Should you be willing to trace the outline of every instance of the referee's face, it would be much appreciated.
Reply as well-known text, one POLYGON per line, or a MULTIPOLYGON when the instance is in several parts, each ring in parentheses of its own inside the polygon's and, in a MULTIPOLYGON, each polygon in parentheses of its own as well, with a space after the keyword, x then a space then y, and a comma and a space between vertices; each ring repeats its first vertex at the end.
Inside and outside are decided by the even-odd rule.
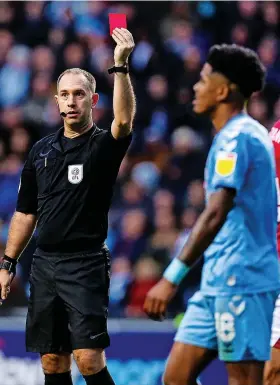
POLYGON ((66 73, 60 80, 58 88, 58 95, 55 97, 61 114, 63 112, 67 115, 63 117, 64 121, 68 127, 76 128, 81 128, 88 124, 92 119, 92 110, 98 100, 98 94, 94 93, 91 91, 87 80, 83 74, 66 73))

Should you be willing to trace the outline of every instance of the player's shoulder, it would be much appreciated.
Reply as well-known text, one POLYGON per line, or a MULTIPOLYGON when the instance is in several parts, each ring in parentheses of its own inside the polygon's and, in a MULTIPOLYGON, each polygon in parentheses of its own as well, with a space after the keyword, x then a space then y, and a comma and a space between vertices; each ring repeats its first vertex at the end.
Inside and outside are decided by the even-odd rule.
POLYGON ((253 136, 253 137, 257 136, 261 136, 268 137, 268 131, 266 127, 265 127, 259 122, 252 117, 248 115, 247 115, 243 118, 245 119, 240 120, 241 131, 244 135, 253 136))
POLYGON ((267 131, 264 126, 263 126, 258 122, 248 115, 247 114, 243 114, 233 119, 226 125, 222 131, 222 136, 226 139, 230 140, 238 138, 240 140, 241 140, 256 134, 256 132, 260 132, 265 135, 268 135, 267 131))
POLYGON ((221 140, 220 138, 219 144, 223 143, 223 148, 232 150, 238 147, 243 148, 245 144, 246 149, 254 152, 262 149, 267 149, 271 147, 271 141, 269 138, 268 130, 261 124, 250 116, 244 113, 231 121, 227 125, 222 131, 221 140))
POLYGON ((250 116, 249 115, 245 115, 243 119, 240 119, 237 123, 238 129, 239 127, 239 132, 240 136, 251 141, 256 141, 265 142, 269 141, 269 133, 266 127, 264 126, 259 122, 250 116))

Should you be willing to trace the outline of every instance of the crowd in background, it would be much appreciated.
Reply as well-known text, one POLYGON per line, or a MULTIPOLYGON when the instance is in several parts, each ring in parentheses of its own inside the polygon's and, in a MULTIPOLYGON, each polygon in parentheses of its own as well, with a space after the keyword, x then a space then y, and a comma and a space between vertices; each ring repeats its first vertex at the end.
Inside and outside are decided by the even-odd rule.
MULTIPOLYGON (((0 2, 0 252, 4 251, 10 220, 14 212, 21 170, 28 151, 36 140, 57 130, 63 124, 54 99, 57 77, 65 68, 79 67, 91 72, 96 78, 100 99, 94 111, 94 120, 100 128, 109 129, 113 118, 112 107, 113 76, 106 72, 112 66, 114 43, 108 32, 108 13, 126 13, 129 27, 137 44, 130 58, 130 71, 137 99, 137 112, 134 124, 133 142, 121 166, 109 218, 110 224, 107 241, 112 254, 112 267, 110 301, 110 316, 143 317, 142 304, 146 293, 157 281, 165 267, 181 248, 204 205, 203 176, 205 162, 213 135, 213 128, 208 120, 194 115, 191 108, 192 88, 199 77, 200 69, 210 46, 216 43, 235 43, 253 48, 259 55, 267 70, 267 82, 264 92, 253 97, 248 107, 249 113, 268 128, 280 115, 280 66, 279 53, 280 5, 275 1, 256 2, 252 1, 155 2, 49 1, 32 2, 0 2)), ((12 306, 26 306, 28 293, 28 275, 35 243, 36 233, 21 258, 18 272, 9 299, 2 307, 7 310, 12 306)), ((201 262, 190 275, 170 309, 171 316, 184 309, 187 298, 199 283, 201 262)))

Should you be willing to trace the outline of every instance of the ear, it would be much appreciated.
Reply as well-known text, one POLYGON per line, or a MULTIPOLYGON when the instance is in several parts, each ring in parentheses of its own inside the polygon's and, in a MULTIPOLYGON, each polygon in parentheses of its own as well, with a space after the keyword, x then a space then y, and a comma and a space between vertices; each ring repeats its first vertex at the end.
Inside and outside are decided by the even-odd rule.
POLYGON ((92 109, 95 107, 98 102, 99 98, 99 94, 98 93, 94 93, 92 97, 92 109))
POLYGON ((228 85, 226 84, 221 84, 217 89, 217 100, 218 102, 222 102, 226 100, 227 99, 230 92, 230 89, 228 85))
POLYGON ((59 106, 58 101, 58 95, 56 95, 54 96, 57 106, 59 106))

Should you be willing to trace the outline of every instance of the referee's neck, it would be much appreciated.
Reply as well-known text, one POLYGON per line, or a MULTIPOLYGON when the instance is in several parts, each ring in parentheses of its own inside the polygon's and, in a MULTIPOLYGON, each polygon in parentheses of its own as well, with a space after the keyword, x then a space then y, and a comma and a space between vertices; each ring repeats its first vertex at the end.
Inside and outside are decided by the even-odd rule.
POLYGON ((93 121, 92 119, 84 125, 78 126, 73 126, 73 127, 66 124, 64 124, 64 136, 68 138, 72 139, 81 135, 85 133, 91 129, 93 125, 93 121))

